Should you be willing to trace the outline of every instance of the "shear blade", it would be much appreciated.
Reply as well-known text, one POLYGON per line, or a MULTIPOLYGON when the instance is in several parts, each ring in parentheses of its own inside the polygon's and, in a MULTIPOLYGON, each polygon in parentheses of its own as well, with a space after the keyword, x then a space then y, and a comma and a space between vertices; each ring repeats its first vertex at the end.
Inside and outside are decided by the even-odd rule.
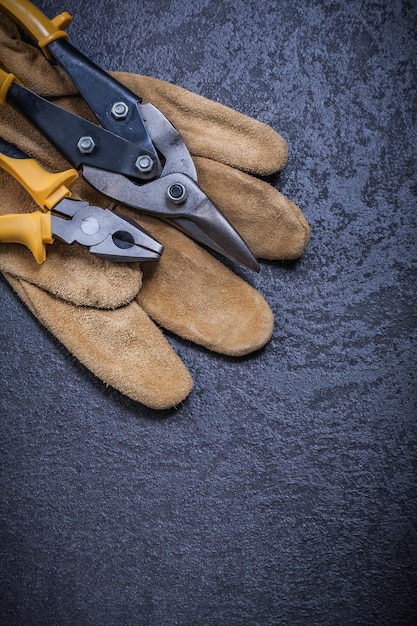
POLYGON ((239 263, 252 270, 258 272, 260 268, 259 264, 243 240, 237 232, 211 202, 207 200, 204 205, 199 207, 193 214, 193 221, 185 217, 171 218, 169 221, 173 223, 176 227, 204 245, 219 253, 223 256, 233 261, 238 261, 239 263))
POLYGON ((145 184, 137 185, 122 175, 87 166, 83 170, 83 176, 87 181, 104 194, 143 213, 158 217, 170 223, 194 239, 226 257, 243 265, 254 271, 259 271, 259 265, 246 244, 234 228, 212 202, 208 198, 193 179, 182 173, 171 173, 145 184), (178 204, 169 201, 169 190, 177 186, 184 187, 186 199, 178 204))

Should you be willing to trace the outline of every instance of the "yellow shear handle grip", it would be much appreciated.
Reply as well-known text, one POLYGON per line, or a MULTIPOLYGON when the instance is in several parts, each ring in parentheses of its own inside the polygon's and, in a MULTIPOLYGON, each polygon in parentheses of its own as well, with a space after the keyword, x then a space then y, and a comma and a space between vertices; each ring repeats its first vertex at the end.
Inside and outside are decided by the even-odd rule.
POLYGON ((37 42, 46 57, 50 60, 51 56, 46 47, 53 41, 60 38, 68 38, 67 34, 63 29, 67 28, 73 19, 70 14, 66 12, 60 14, 51 20, 47 17, 36 7, 28 0, 0 0, 0 9, 26 30, 37 42))
POLYGON ((71 193, 68 187, 77 179, 77 173, 75 169, 70 169, 63 172, 54 173, 48 172, 41 167, 34 159, 18 159, 10 157, 0 153, 0 166, 14 177, 29 193, 41 208, 45 210, 50 210, 65 197, 69 197, 71 193))
POLYGON ((51 210, 59 202, 64 198, 70 196, 71 193, 68 187, 77 179, 77 173, 75 169, 70 169, 63 172, 53 173, 48 172, 41 167, 35 160, 30 158, 22 159, 7 156, 0 152, 0 166, 14 177, 29 193, 41 208, 45 210, 51 210))
POLYGON ((11 214, 0 216, 0 243, 19 243, 24 245, 29 248, 38 263, 42 263, 46 259, 45 243, 52 243, 53 239, 51 227, 51 214, 38 211, 28 214, 11 214))
MULTIPOLYGON (((68 188, 78 177, 77 171, 71 168, 63 172, 55 173, 50 173, 45 170, 34 160, 30 158, 25 159, 8 156, 4 154, 0 151, 0 166, 8 172, 22 184, 42 209, 51 209, 61 200, 65 197, 71 195, 68 188)), ((0 105, 7 106, 7 95, 9 90, 15 79, 15 76, 0 69, 0 105)))

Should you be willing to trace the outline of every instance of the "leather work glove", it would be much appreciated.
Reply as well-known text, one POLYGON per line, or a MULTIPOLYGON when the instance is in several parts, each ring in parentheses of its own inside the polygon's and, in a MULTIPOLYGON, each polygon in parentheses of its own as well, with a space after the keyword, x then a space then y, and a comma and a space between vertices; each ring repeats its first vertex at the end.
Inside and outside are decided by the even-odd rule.
MULTIPOLYGON (((266 301, 255 289, 192 240, 160 220, 117 206, 117 210, 134 219, 165 246, 159 262, 116 264, 98 258, 76 244, 70 246, 57 241, 47 248, 47 260, 38 266, 28 249, 16 244, 0 244, 0 270, 16 292, 40 322, 82 363, 99 378, 134 400, 154 409, 169 409, 183 401, 193 388, 191 376, 162 333, 159 326, 211 350, 231 356, 241 356, 262 348, 270 338, 273 330, 273 315, 266 301)), ((112 74, 148 102, 158 107, 180 132, 195 161, 201 188, 232 223, 258 258, 275 259, 295 259, 301 255, 309 239, 309 227, 299 208, 258 177, 270 175, 284 166, 288 154, 284 139, 266 125, 173 85, 152 78, 123 73, 112 74)), ((94 117, 70 80, 60 68, 49 63, 38 49, 22 41, 18 30, 10 20, 0 14, 0 67, 13 74, 25 86, 59 105, 93 121, 94 117)), ((69 168, 62 156, 22 116, 9 107, 0 107, 1 134, 40 162, 45 168, 56 171, 69 168)), ((6 173, 0 171, 0 213, 31 212, 37 208, 26 192, 6 173)), ((72 189, 81 197, 98 206, 114 208, 108 199, 79 179, 72 189)))

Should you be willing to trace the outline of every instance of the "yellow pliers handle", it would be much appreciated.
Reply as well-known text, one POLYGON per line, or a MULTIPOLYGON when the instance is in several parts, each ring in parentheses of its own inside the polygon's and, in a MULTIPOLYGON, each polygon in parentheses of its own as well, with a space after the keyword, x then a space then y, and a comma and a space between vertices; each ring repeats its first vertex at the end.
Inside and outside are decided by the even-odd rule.
MULTIPOLYGON (((69 188, 77 178, 77 172, 72 169, 57 173, 51 173, 46 171, 33 159, 29 157, 12 145, 0 138, 0 166, 9 173, 27 190, 43 211, 49 211, 63 199, 72 195, 69 188)), ((51 212, 43 213, 39 211, 29 214, 8 214, 0 217, 0 243, 21 243, 30 249, 38 263, 42 263, 46 256, 44 243, 53 243, 53 236, 51 228, 51 212)))
POLYGON ((28 214, 9 214, 0 216, 0 243, 19 243, 24 245, 29 248, 38 264, 46 260, 46 256, 45 243, 54 243, 51 227, 51 214, 36 211, 28 214))
POLYGON ((47 58, 50 59, 51 57, 46 47, 53 41, 60 38, 69 38, 64 29, 68 27, 72 20, 71 15, 65 11, 51 20, 44 15, 40 10, 27 0, 0 0, 0 5, 4 13, 8 14, 11 18, 19 24, 32 35, 47 58))

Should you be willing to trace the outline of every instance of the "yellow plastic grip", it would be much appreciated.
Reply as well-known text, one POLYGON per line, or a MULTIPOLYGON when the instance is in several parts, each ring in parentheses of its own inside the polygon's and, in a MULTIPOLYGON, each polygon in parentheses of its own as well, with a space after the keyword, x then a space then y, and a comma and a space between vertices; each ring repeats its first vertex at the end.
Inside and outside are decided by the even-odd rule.
POLYGON ((46 47, 53 41, 60 38, 68 38, 67 34, 63 29, 67 28, 73 19, 69 13, 64 12, 51 20, 46 16, 28 0, 0 0, 0 9, 31 34, 36 41, 46 57, 50 60, 51 56, 46 47))
POLYGON ((35 160, 30 158, 24 159, 16 158, 7 156, 0 152, 0 166, 14 177, 30 194, 37 203, 43 209, 50 210, 65 197, 72 195, 69 188, 78 176, 76 170, 70 169, 63 172, 54 173, 48 172, 41 167, 35 160))
POLYGON ((24 245, 29 248, 38 263, 45 261, 46 257, 45 243, 52 243, 53 241, 51 226, 51 214, 38 211, 28 214, 11 214, 0 216, 0 243, 19 243, 24 245))
POLYGON ((6 72, 0 69, 0 105, 5 106, 7 105, 7 94, 11 85, 16 79, 14 75, 6 72))

